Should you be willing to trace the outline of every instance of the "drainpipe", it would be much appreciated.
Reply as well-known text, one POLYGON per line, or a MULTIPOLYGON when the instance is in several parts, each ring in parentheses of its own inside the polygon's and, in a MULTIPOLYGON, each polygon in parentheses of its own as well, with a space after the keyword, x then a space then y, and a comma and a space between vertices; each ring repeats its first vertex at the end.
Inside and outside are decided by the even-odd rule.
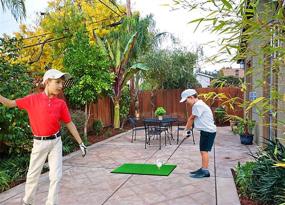
MULTIPOLYGON (((270 107, 269 114, 269 139, 272 140, 273 136, 273 110, 272 112, 273 106, 272 94, 273 90, 273 70, 272 72, 273 66, 273 60, 277 58, 277 54, 275 50, 274 52, 270 57, 270 64, 269 87, 269 103, 270 107)), ((274 41, 276 34, 277 33, 274 33, 279 31, 275 31, 274 27, 272 30, 271 28, 272 34, 273 32, 270 42, 271 47, 274 48, 279 46, 279 40, 277 41, 277 45, 274 41)), ((274 20, 272 23, 276 23, 274 20)))
MULTIPOLYGON (((269 114, 269 139, 272 140, 272 85, 273 81, 272 72, 273 64, 273 60, 275 57, 275 53, 276 55, 275 51, 272 55, 271 53, 270 60, 270 66, 269 70, 270 68, 269 79, 269 109, 270 107, 269 114)), ((274 32, 273 35, 271 38, 270 44, 273 48, 274 46, 274 32)))

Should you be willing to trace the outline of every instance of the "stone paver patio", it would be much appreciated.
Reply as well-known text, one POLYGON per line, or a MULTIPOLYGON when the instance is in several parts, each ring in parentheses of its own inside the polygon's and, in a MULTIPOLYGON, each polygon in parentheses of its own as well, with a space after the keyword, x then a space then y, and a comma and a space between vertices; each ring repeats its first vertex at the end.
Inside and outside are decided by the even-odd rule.
MULTIPOLYGON (((131 132, 126 132, 99 143, 93 145, 89 147, 87 156, 83 159, 79 152, 72 153, 64 158, 64 167, 63 176, 60 194, 60 205, 67 205, 79 204, 90 205, 104 204, 109 205, 137 205, 141 204, 170 205, 217 205, 240 205, 232 175, 231 170, 236 165, 238 161, 243 162, 250 160, 249 151, 256 151, 256 145, 246 146, 240 144, 239 137, 232 134, 229 127, 219 127, 217 133, 215 146, 210 154, 210 166, 211 178, 195 179, 190 178, 188 174, 190 170, 194 170, 200 167, 199 140, 199 132, 194 132, 197 145, 194 145, 191 138, 184 141, 174 154, 173 153, 178 146, 173 140, 172 145, 163 146, 160 151, 156 140, 151 141, 151 145, 144 149, 144 131, 137 132, 137 140, 131 143, 131 132), (110 173, 114 168, 124 163, 130 162, 147 163, 155 163, 158 158, 165 161, 170 157, 167 163, 172 164, 177 164, 177 167, 169 177, 161 176, 130 175, 124 174, 114 174, 110 173)), ((0 204, 11 205, 19 205, 23 196, 24 188, 24 183, 0 194, 0 204)), ((36 205, 41 205, 45 203, 49 186, 48 173, 41 175, 36 201, 36 205)), ((184 139, 181 135, 180 140, 184 139)))

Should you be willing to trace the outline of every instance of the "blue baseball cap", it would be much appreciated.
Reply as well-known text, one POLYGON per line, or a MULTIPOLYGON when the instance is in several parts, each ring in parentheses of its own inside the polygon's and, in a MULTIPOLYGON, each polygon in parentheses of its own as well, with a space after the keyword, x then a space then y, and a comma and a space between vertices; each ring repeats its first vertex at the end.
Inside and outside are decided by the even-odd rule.
POLYGON ((181 98, 180 102, 182 102, 186 101, 187 98, 196 94, 197 94, 196 90, 194 89, 188 89, 184 90, 181 94, 181 98))

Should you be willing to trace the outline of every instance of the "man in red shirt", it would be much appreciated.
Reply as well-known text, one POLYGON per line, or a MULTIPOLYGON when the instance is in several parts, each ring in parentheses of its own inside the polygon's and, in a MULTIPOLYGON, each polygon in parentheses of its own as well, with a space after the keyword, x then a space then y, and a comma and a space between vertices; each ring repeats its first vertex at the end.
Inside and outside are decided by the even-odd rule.
POLYGON ((71 133, 79 144, 83 158, 86 154, 86 147, 83 143, 77 130, 72 120, 66 104, 64 100, 57 98, 57 96, 62 90, 64 80, 69 77, 69 74, 60 72, 59 70, 51 69, 44 74, 43 81, 45 87, 44 92, 36 94, 32 94, 19 99, 13 100, 8 99, 0 95, 0 101, 3 105, 11 108, 16 107, 27 111, 34 139, 32 151, 30 159, 29 169, 27 175, 25 190, 25 195, 23 200, 25 205, 34 203, 35 196, 39 178, 44 164, 47 157, 50 171, 49 173, 50 183, 48 197, 45 205, 53 205, 58 204, 58 199, 59 185, 62 175, 62 145, 60 129, 60 122, 64 122, 71 133))

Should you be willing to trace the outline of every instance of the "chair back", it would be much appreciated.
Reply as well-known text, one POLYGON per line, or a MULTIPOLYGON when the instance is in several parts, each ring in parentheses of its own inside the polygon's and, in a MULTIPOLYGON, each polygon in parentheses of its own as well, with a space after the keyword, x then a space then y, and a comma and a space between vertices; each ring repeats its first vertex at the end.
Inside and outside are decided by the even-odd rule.
POLYGON ((136 124, 135 119, 130 117, 129 120, 129 122, 132 128, 135 128, 136 126, 136 124))

